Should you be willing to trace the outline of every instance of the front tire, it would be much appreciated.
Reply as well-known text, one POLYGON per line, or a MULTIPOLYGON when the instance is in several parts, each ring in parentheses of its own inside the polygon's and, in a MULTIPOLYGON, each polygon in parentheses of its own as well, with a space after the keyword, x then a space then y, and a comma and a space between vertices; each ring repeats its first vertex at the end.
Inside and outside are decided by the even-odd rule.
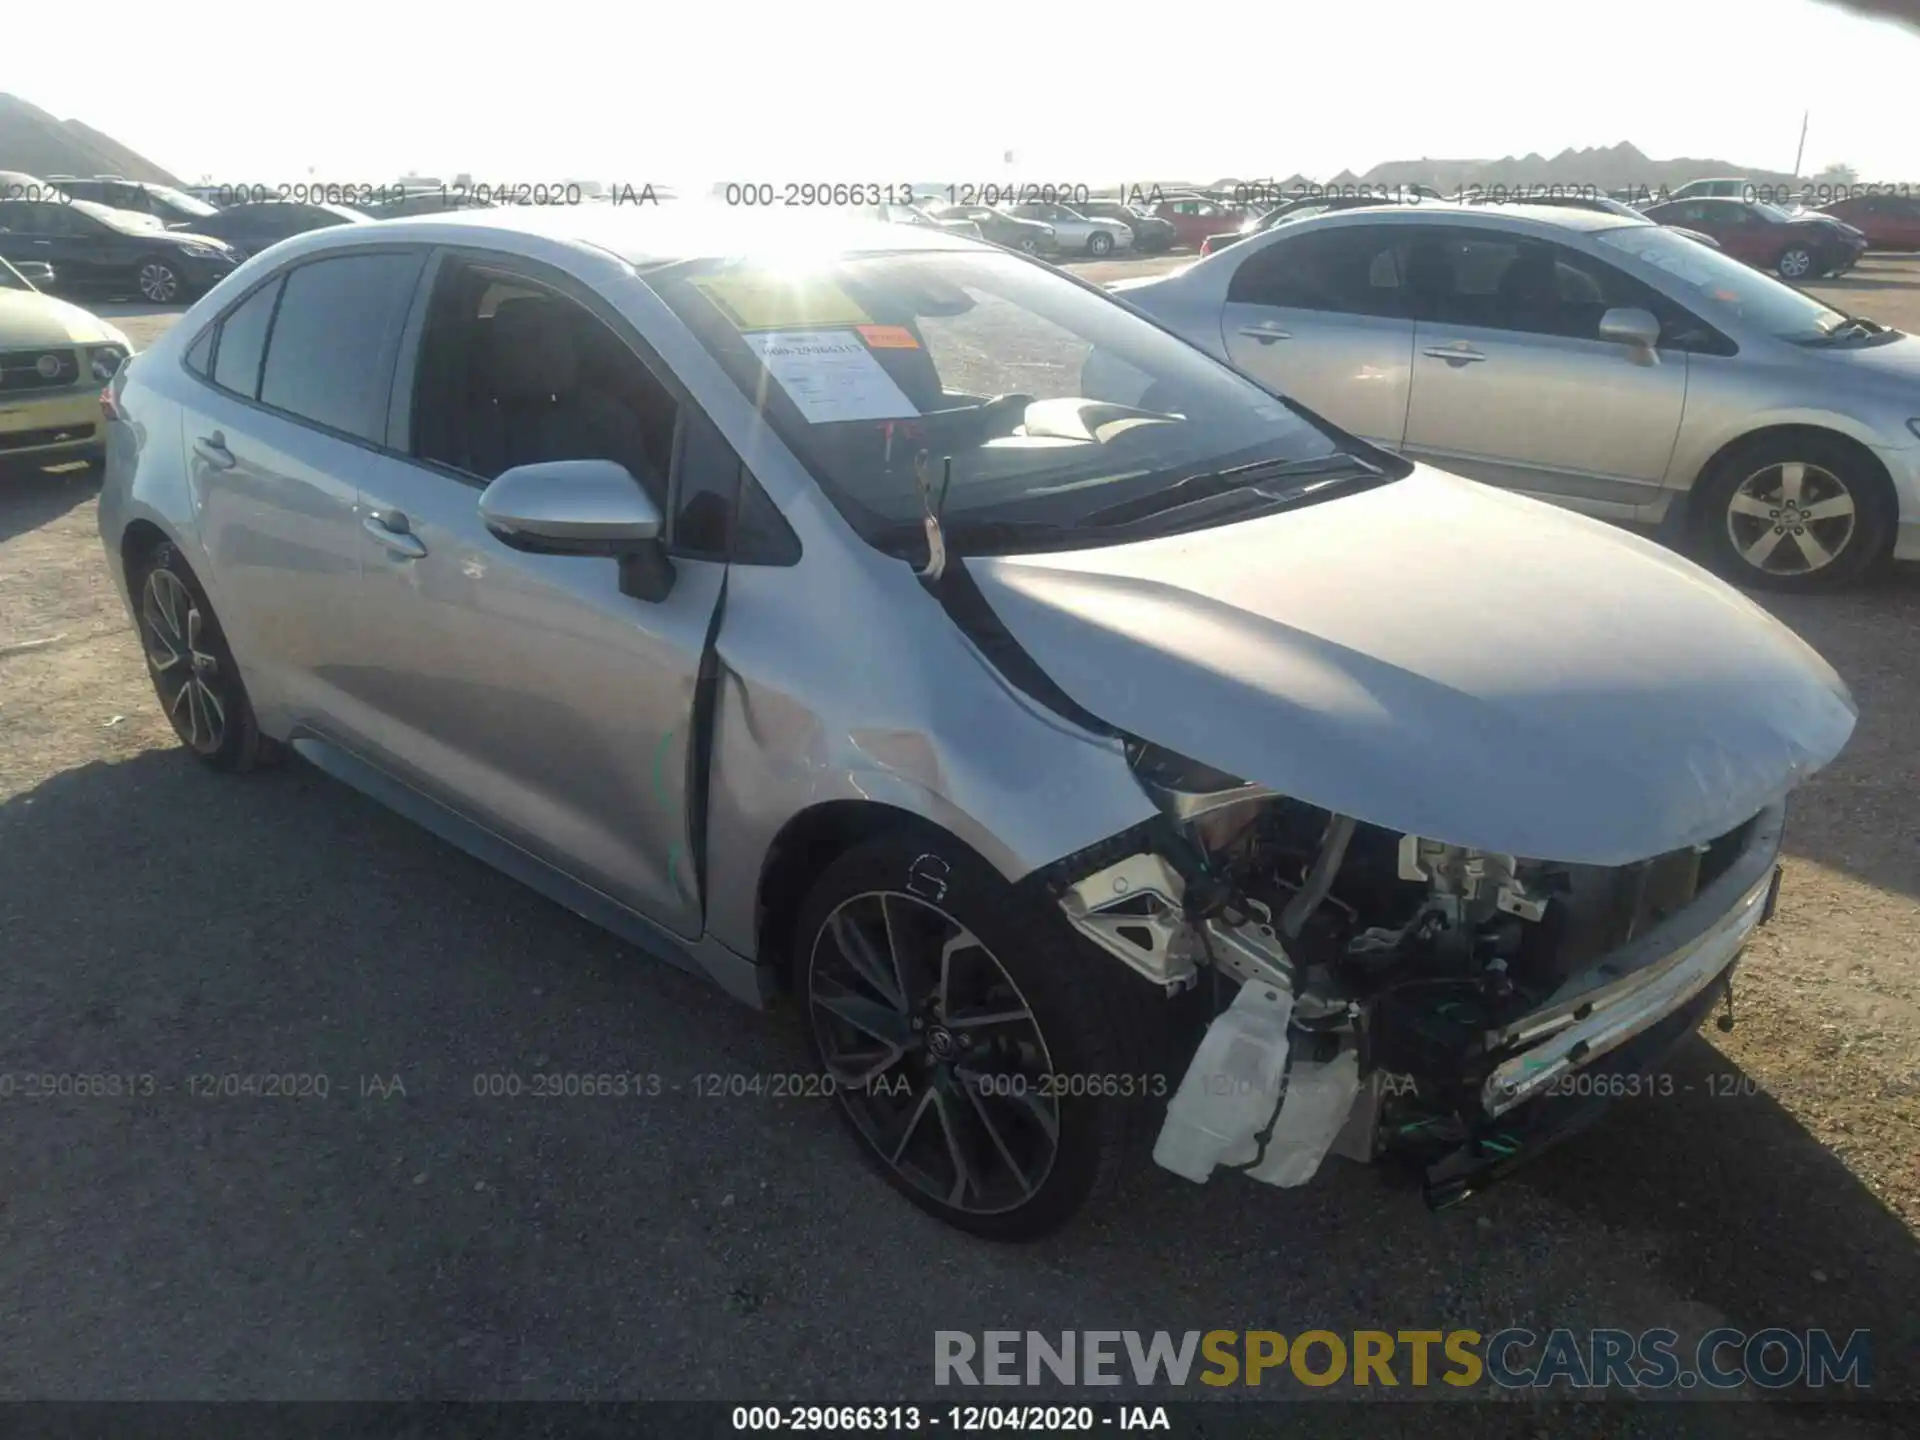
POLYGON ((815 1056, 834 1086, 839 1108, 870 1163, 915 1205, 963 1231, 1001 1240, 1032 1240, 1059 1228, 1112 1186, 1161 1115, 1180 1077, 1165 1067, 1175 1008, 1148 983, 1074 935, 1048 896, 1010 885, 973 853, 943 835, 915 828, 865 841, 833 861, 803 905, 796 938, 796 970, 815 1056))
POLYGON ((1817 260, 1810 248, 1802 245, 1793 245, 1783 252, 1776 262, 1776 270, 1781 278, 1791 281, 1803 280, 1815 273, 1817 260))
POLYGON ((151 679, 164 712, 183 745, 214 770, 242 773, 277 760, 280 747, 261 733, 238 668, 202 587, 172 544, 163 542, 148 553, 130 578, 141 637, 151 679))
POLYGON ((1898 507, 1885 475, 1843 441, 1813 435, 1802 438, 1763 438, 1728 452, 1703 479, 1695 510, 1695 529, 1706 563, 1735 584, 1782 591, 1834 590, 1861 579, 1889 554, 1898 507))
POLYGON ((1097 231, 1089 236, 1087 243, 1087 253, 1094 258, 1104 257, 1114 249, 1114 241, 1112 236, 1104 232, 1097 231))

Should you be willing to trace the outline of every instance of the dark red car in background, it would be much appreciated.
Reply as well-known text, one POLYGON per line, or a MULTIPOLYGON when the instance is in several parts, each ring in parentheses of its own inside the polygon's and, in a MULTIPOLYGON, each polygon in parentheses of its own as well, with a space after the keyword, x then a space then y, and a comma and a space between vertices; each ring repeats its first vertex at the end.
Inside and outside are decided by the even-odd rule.
POLYGON ((1246 218, 1245 212, 1201 196, 1177 196, 1165 200, 1152 212, 1175 227, 1175 246, 1196 249, 1210 236, 1237 232, 1246 218))
POLYGON ((1845 272, 1864 254, 1868 242, 1861 233, 1839 219, 1810 212, 1796 216, 1768 203, 1727 198, 1694 198, 1647 206, 1641 213, 1657 223, 1701 232, 1714 238, 1728 254, 1793 283, 1845 272))
POLYGON ((1920 196, 1894 193, 1868 193, 1854 195, 1820 207, 1820 211, 1858 229, 1867 236, 1870 249, 1920 251, 1920 196))

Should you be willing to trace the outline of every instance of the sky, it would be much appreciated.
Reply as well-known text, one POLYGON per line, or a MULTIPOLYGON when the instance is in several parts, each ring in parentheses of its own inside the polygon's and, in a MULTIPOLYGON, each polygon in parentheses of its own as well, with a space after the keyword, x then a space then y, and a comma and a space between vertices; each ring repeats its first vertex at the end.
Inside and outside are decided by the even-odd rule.
POLYGON ((696 5, 345 0, 280 8, 256 3, 184 8, 155 25, 151 4, 89 0, 80 52, 72 6, 12 6, 0 44, 0 90, 104 131, 185 179, 388 182, 407 170, 497 184, 579 179, 688 186, 730 180, 850 182, 1021 181, 1105 185, 1168 177, 1327 175, 1398 158, 1485 158, 1631 141, 1654 159, 1689 156, 1790 171, 1805 110, 1812 110, 1802 174, 1847 162, 1865 179, 1920 182, 1920 30, 1803 0, 1222 0, 1193 8, 982 0, 953 4, 751 0, 696 5))

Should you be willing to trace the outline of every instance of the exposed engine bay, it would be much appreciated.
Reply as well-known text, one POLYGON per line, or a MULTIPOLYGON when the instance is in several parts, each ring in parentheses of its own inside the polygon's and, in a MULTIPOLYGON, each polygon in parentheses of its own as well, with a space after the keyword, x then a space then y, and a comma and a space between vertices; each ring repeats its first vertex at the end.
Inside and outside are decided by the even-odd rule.
POLYGON ((1138 741, 1127 752, 1136 776, 1165 817, 1055 868, 1059 904, 1080 933, 1172 995, 1203 988, 1213 1016, 1171 1105, 1154 1154, 1159 1164, 1198 1182, 1222 1165, 1275 1185, 1304 1184, 1331 1152, 1366 1161, 1394 1155, 1424 1168, 1430 1204, 1461 1199, 1528 1142, 1504 1119, 1544 1083, 1640 1032, 1598 1014, 1625 993, 1638 1028, 1666 1015, 1653 1001, 1708 1003, 1727 991, 1726 975, 1748 931, 1770 913, 1776 879, 1768 852, 1763 880, 1745 886, 1735 924, 1677 964, 1614 967, 1636 939, 1685 908, 1749 851, 1759 816, 1718 839, 1620 868, 1539 862, 1400 834, 1294 800, 1138 741), (1554 1033, 1570 1042, 1529 1048, 1554 1033))

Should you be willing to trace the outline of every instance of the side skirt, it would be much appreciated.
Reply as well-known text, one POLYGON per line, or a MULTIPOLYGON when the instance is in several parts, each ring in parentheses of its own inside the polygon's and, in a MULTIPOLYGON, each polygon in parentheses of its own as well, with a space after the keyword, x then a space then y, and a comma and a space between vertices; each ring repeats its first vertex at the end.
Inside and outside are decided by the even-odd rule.
POLYGON ((756 1008, 766 1008, 776 989, 768 970, 714 940, 683 941, 636 912, 332 742, 308 733, 291 740, 292 749, 316 768, 363 793, 463 851, 659 959, 709 979, 734 998, 756 1008))

